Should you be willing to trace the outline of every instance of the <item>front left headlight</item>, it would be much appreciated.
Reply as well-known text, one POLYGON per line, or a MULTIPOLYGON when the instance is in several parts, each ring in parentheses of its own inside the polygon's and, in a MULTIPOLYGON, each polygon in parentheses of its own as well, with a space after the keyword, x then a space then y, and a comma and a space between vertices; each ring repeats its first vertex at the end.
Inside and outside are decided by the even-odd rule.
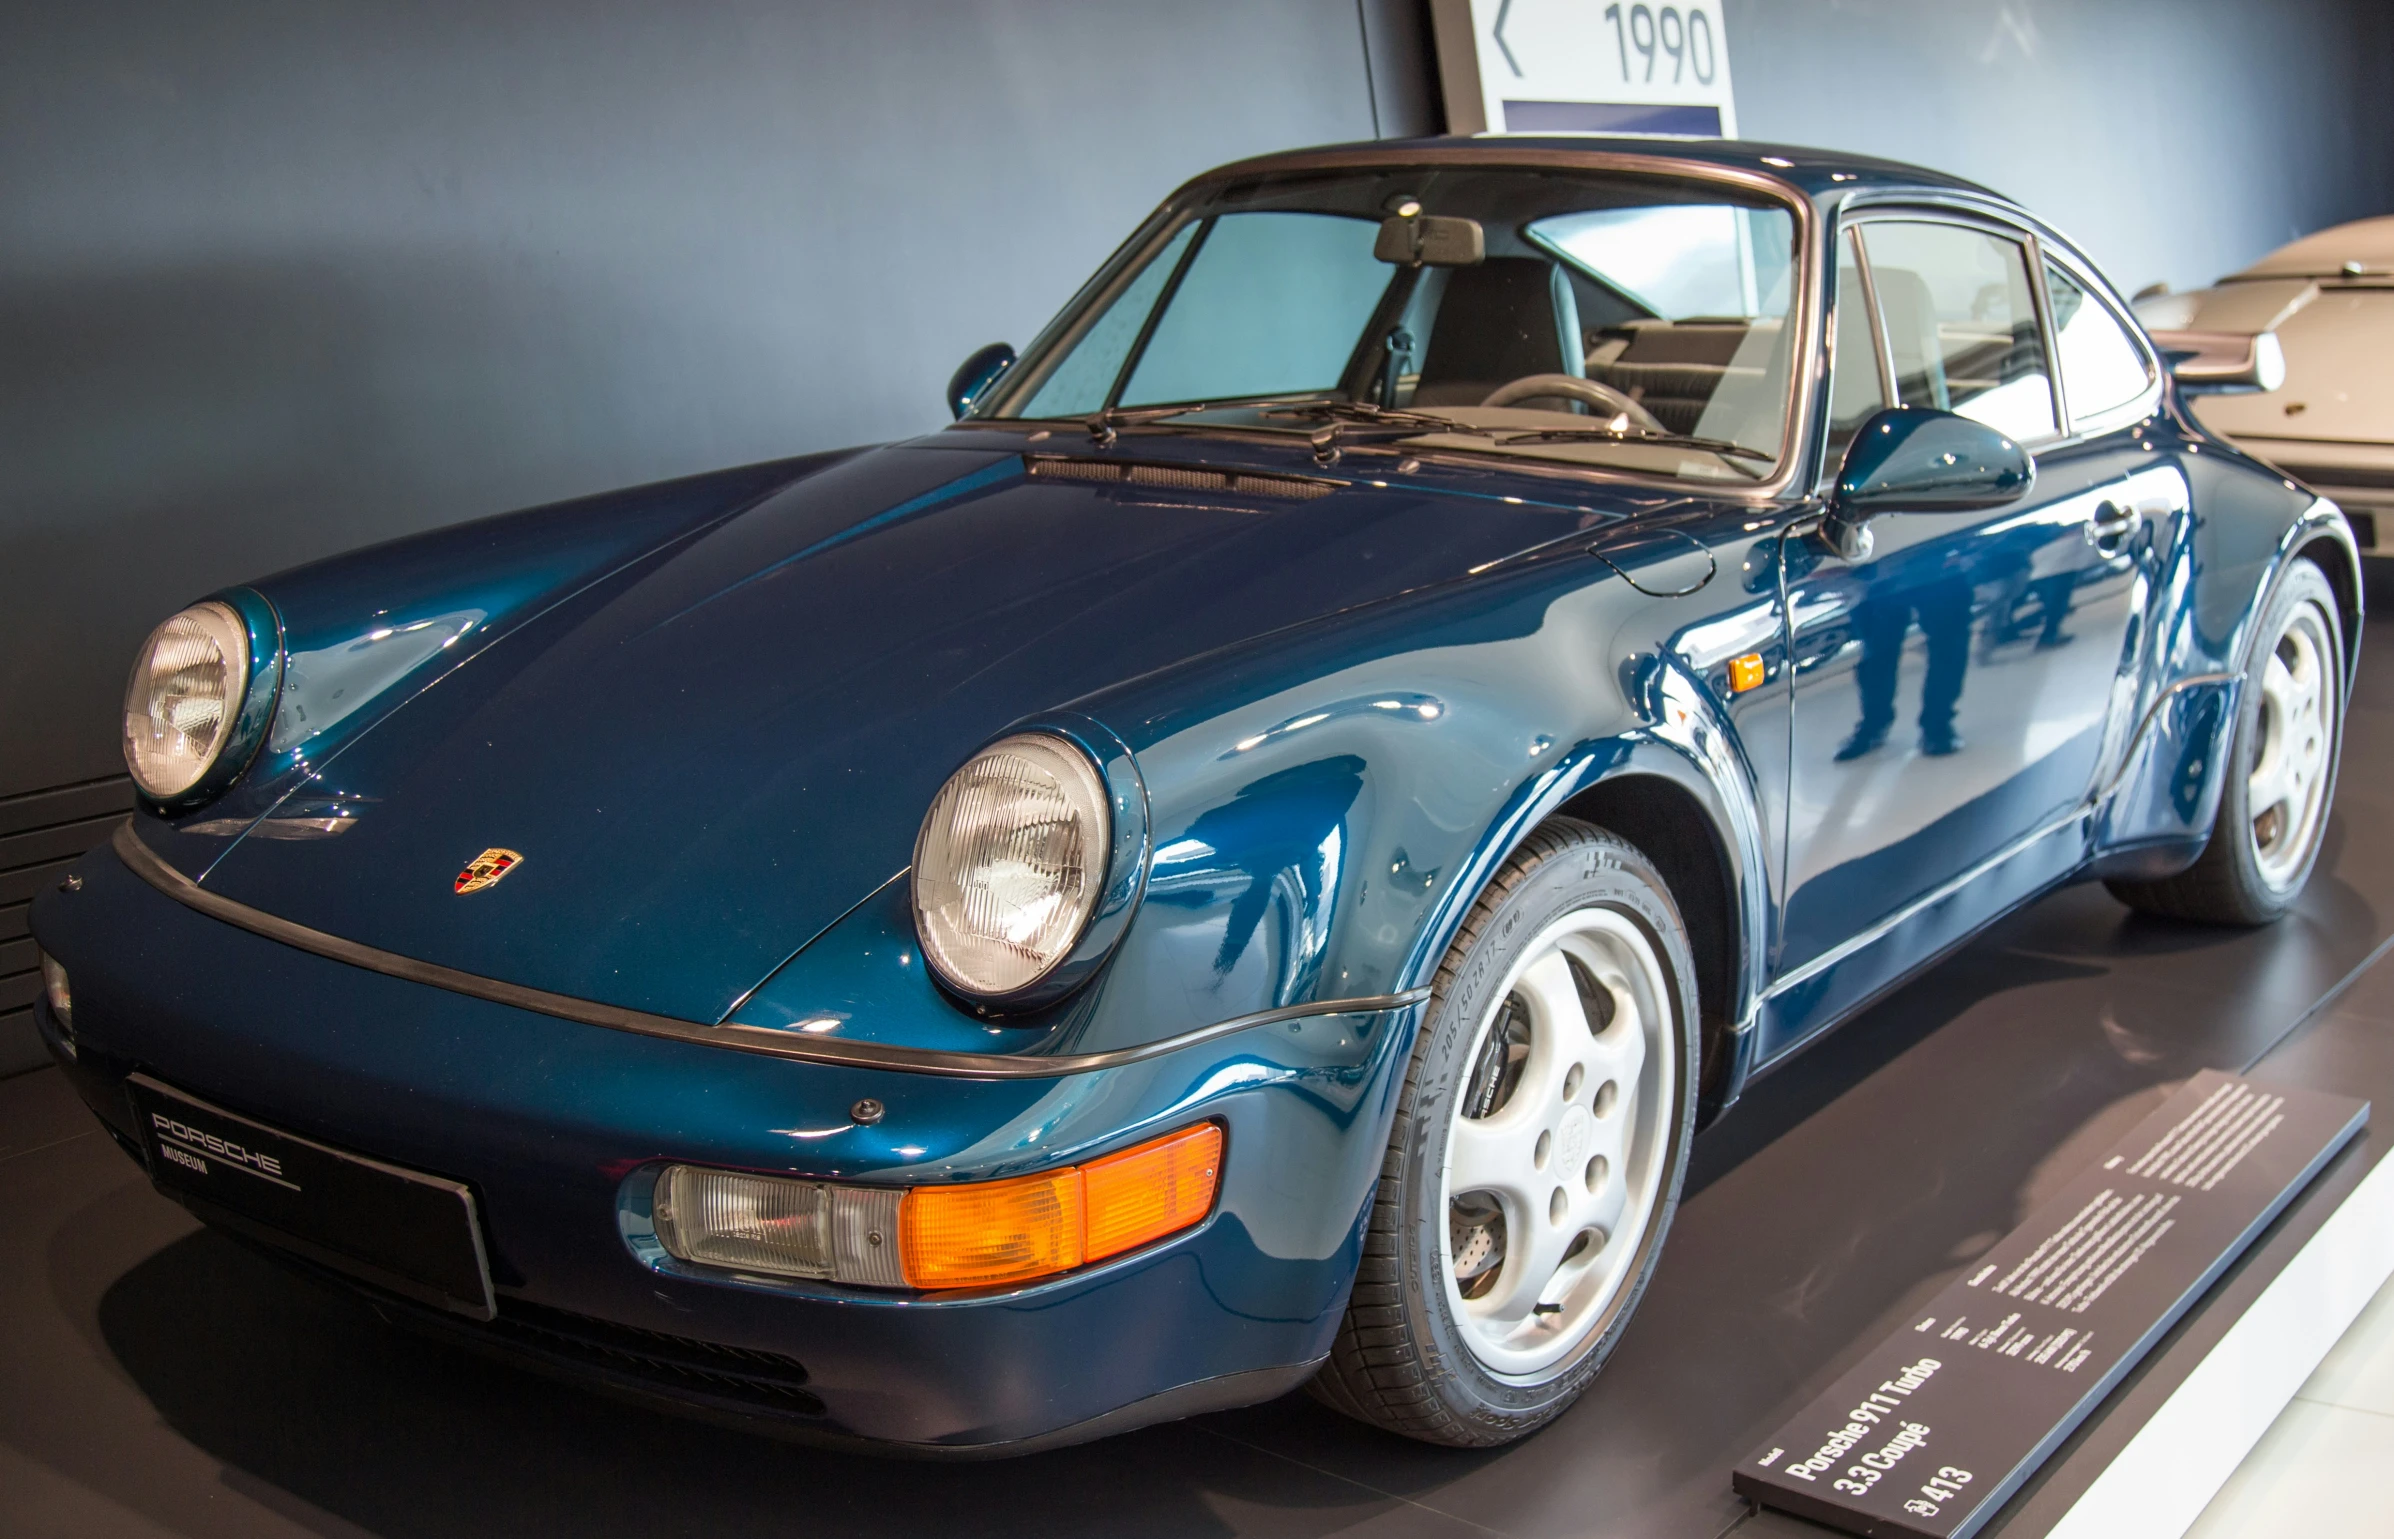
POLYGON ((128 684, 124 713, 124 752, 129 771, 142 791, 158 801, 170 801, 197 786, 219 760, 233 734, 251 674, 250 631, 240 615, 227 603, 210 601, 182 610, 156 629, 142 648, 128 684))
POLYGON ((935 797, 917 838, 912 889, 917 929, 927 961, 950 987, 973 998, 999 999, 1018 994, 1044 979, 1071 954, 1097 908, 1106 883, 1113 835, 1108 793, 1097 765, 1074 743, 1050 733, 1023 733, 995 742, 955 773, 935 797))

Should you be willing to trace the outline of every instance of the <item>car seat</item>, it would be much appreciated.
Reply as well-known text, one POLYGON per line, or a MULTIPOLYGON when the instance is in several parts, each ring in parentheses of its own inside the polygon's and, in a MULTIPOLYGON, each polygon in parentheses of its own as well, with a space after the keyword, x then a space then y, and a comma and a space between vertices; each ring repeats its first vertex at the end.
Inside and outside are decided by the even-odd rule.
POLYGON ((1870 275, 1878 298, 1888 348, 1902 405, 1951 410, 1950 391, 1946 377, 1938 317, 1930 287, 1916 271, 1873 264, 1870 275))
POLYGON ((1412 406, 1476 405, 1502 385, 1529 375, 1560 373, 1584 378, 1577 304, 1567 278, 1556 264, 1534 257, 1493 257, 1475 265, 1451 269, 1429 334, 1412 406))
POLYGON ((1673 320, 1643 317, 1614 328, 1587 358, 1587 375, 1637 400, 1673 433, 1692 434, 1722 387, 1725 375, 1749 336, 1750 323, 1737 318, 1673 320))

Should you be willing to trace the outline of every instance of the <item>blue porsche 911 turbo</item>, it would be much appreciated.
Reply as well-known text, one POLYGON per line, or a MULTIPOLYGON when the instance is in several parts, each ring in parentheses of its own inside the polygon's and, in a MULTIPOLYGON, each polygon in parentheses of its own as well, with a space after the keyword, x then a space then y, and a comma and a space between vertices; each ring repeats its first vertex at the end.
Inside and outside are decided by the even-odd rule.
POLYGON ((1029 347, 976 353, 950 386, 956 424, 915 441, 741 468, 453 527, 217 593, 164 621, 137 659, 123 719, 142 811, 35 904, 47 1041, 86 1101, 161 1188, 204 1218, 410 1322, 612 1390, 813 1436, 924 1453, 1015 1453, 1309 1387, 1339 1411, 1427 1441, 1495 1445, 1553 1419, 1600 1370, 1654 1272, 1698 1128, 1812 1037, 2057 883, 2098 878, 2135 908, 2207 923, 2266 923, 2298 897, 2322 843, 2361 612, 2354 540, 2337 508, 2202 431, 2185 394, 2268 383, 2273 337, 2147 334, 2088 261, 2041 221, 1980 187, 1889 163, 1735 143, 1483 138, 1280 154, 1205 174, 1169 197, 1029 347))

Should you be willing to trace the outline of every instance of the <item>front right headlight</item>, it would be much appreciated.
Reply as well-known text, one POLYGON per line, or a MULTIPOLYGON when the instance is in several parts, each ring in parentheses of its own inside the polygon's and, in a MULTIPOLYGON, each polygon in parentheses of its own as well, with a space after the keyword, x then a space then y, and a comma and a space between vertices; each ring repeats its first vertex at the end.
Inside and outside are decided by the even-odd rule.
POLYGON ((124 751, 129 771, 142 791, 158 801, 170 801, 194 789, 218 762, 234 732, 252 672, 248 625, 229 604, 212 600, 183 610, 158 627, 143 646, 129 681, 124 708, 124 751))
POLYGON ((933 800, 916 844, 913 883, 917 928, 926 959, 950 987, 972 998, 994 1000, 1018 994, 1043 980, 1070 955, 1094 914, 1107 881, 1113 835, 1108 793, 1098 767, 1077 745, 1058 735, 1035 731, 1008 737, 986 748, 952 776, 933 800))

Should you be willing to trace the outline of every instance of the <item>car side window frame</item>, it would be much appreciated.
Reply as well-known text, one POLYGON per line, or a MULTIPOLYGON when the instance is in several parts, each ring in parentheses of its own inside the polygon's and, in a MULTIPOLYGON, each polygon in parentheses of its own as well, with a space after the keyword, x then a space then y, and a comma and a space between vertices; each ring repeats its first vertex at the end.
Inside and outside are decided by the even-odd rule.
POLYGON ((1828 261, 1822 275, 1823 312, 1829 319, 1822 329, 1823 369, 1812 446, 1817 466, 1814 487, 1815 498, 1828 496, 1842 467, 1842 456, 1833 456, 1828 445, 1834 422, 1837 357, 1850 319, 1834 306, 1845 262, 1852 262, 1861 291, 1863 320, 1867 326, 1882 402, 1892 403, 1899 399, 1882 319, 1867 256, 1860 237, 1858 220, 1841 218, 1836 223, 1828 261))
MULTIPOLYGON (((1875 203, 1849 211, 1842 226, 1857 232, 1856 245, 1863 251, 1865 275, 1870 271, 1867 242, 1859 238, 1859 230, 1876 223, 1946 224, 2013 244, 2028 265, 2027 282, 2055 427, 2050 433, 2020 440, 2028 449, 2049 448, 2070 440, 2070 425, 2053 334, 2049 301, 2044 288, 2041 255, 2042 242, 2036 230, 1996 214, 1973 207, 1927 202, 1875 203)), ((1876 333, 1882 345, 1883 380, 1891 379, 1893 364, 1884 346, 1886 325, 1874 282, 1870 288, 1876 333)), ((1885 386, 1891 400, 1901 399, 1892 383, 1885 386)))
POLYGON ((2034 281, 2059 401, 2067 403, 2067 384, 2061 375, 2058 329, 2055 325, 2044 265, 2048 262, 2064 271, 2088 299, 2100 305, 2127 337, 2146 370, 2146 384, 2140 392, 2123 403, 2081 417, 2065 412, 2065 431, 2058 443, 2075 443, 2148 419, 2159 406, 2162 388, 2162 367, 2156 351, 2133 315, 2085 259, 2056 240, 2035 236, 2034 254, 2039 258, 2034 281))
POLYGON ((1021 356, 1035 360, 1037 369, 1009 369, 996 388, 974 403, 967 420, 991 418, 1014 403, 1031 401, 1088 333, 1095 328, 1154 256, 1158 255, 1196 218, 1177 192, 1128 235, 1025 348, 1021 356))

